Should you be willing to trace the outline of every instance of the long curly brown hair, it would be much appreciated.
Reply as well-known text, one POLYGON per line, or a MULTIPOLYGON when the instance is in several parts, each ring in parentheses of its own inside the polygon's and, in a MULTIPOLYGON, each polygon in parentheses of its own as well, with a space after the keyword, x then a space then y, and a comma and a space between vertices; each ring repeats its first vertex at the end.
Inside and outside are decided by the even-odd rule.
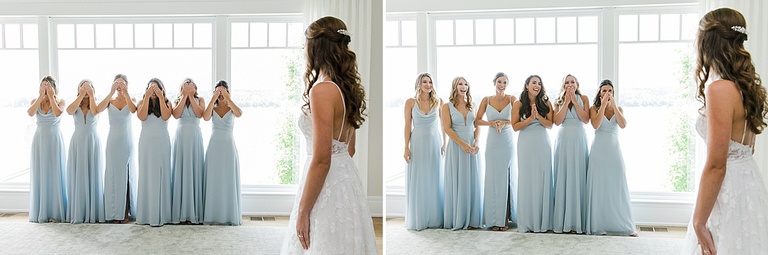
POLYGON ((604 79, 599 85, 597 91, 597 93, 594 99, 593 104, 595 107, 595 108, 599 110, 602 104, 601 97, 601 88, 604 86, 610 86, 613 90, 614 86, 611 80, 607 79, 604 79))
POLYGON ((711 73, 719 75, 722 79, 734 82, 742 93, 742 100, 749 128, 754 134, 760 134, 767 125, 765 117, 768 112, 768 103, 766 99, 766 89, 762 86, 760 77, 756 72, 749 52, 745 50, 743 43, 748 39, 747 34, 737 31, 732 27, 739 26, 746 29, 746 22, 742 14, 735 10, 727 8, 721 8, 708 12, 700 21, 696 42, 698 55, 695 73, 698 86, 698 93, 696 97, 703 105, 702 110, 706 107, 706 103, 704 90, 711 73))
POLYGON ((465 97, 466 102, 465 104, 466 108, 472 111, 473 107, 473 103, 471 93, 471 87, 467 80, 463 77, 460 76, 453 79, 452 84, 451 93, 449 99, 449 100, 454 106, 458 106, 459 102, 457 98, 459 92, 457 88, 458 85, 460 80, 464 80, 465 83, 467 87, 466 98, 465 97))
POLYGON ((535 78, 539 79, 540 90, 535 99, 536 111, 542 116, 546 117, 550 110, 549 105, 546 103, 549 101, 549 97, 546 95, 546 91, 541 78, 539 75, 530 75, 525 81, 523 90, 520 95, 519 99, 521 103, 521 106, 519 112, 521 119, 525 119, 529 117, 532 113, 531 101, 529 97, 529 92, 527 87, 530 83, 534 77, 535 78))
POLYGON ((302 108, 306 111, 310 111, 309 92, 317 81, 322 70, 329 78, 340 87, 346 106, 346 118, 348 125, 358 129, 365 120, 366 112, 365 90, 362 85, 356 61, 356 54, 348 48, 351 38, 344 22, 337 18, 330 16, 326 16, 313 22, 305 31, 306 41, 306 68, 304 79, 306 86, 303 96, 305 103, 302 108))

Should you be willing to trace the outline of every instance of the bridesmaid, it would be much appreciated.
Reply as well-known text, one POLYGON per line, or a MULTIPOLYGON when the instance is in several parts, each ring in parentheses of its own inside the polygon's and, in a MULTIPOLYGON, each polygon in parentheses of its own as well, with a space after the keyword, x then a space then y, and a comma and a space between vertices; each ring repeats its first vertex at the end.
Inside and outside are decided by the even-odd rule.
POLYGON ((583 233, 586 216, 585 198, 588 157, 588 145, 584 126, 589 120, 589 112, 588 97, 580 93, 578 81, 573 75, 568 74, 564 77, 560 93, 554 108, 554 124, 560 126, 554 152, 554 181, 555 205, 553 215, 553 229, 555 233, 583 233))
POLYGON ((479 131, 474 124, 475 117, 469 85, 464 77, 457 77, 453 79, 449 102, 443 105, 441 109, 441 120, 444 131, 450 139, 445 155, 444 214, 444 228, 449 228, 454 230, 463 229, 469 230, 479 228, 481 224, 481 187, 479 163, 477 156, 478 151, 477 138, 479 131))
POLYGON ((631 207, 625 172, 625 166, 618 138, 618 128, 625 128, 626 124, 622 108, 618 106, 613 95, 613 83, 609 80, 605 80, 601 83, 593 104, 590 110, 591 125, 596 129, 588 164, 586 196, 586 234, 602 235, 607 234, 637 236, 631 211, 631 207))
POLYGON ((207 121, 213 119, 212 123, 213 129, 205 156, 205 204, 203 223, 209 225, 242 225, 239 157, 233 133, 234 118, 242 116, 242 111, 231 99, 227 82, 221 79, 216 83, 213 95, 202 117, 207 121))
POLYGON ((552 170, 552 149, 547 129, 551 129, 553 116, 552 106, 546 94, 541 78, 537 75, 531 75, 526 79, 524 88, 518 100, 514 102, 512 110, 512 126, 515 131, 520 131, 517 150, 518 154, 518 209, 517 213, 518 219, 518 232, 522 233, 531 232, 546 232, 552 229, 552 212, 554 205, 552 170))
POLYGON ((104 168, 101 144, 97 130, 98 116, 99 112, 95 100, 92 82, 86 79, 81 81, 78 86, 78 96, 67 108, 67 113, 74 116, 75 130, 70 141, 67 166, 68 172, 68 193, 69 202, 67 220, 73 224, 84 223, 96 223, 105 221, 103 185, 103 176, 104 168))
POLYGON ((142 100, 137 105, 137 116, 142 122, 142 129, 140 134, 138 147, 139 179, 139 185, 136 215, 136 223, 142 225, 161 226, 167 223, 171 223, 171 201, 172 197, 171 178, 171 148, 170 139, 167 127, 167 121, 171 115, 171 106, 166 97, 163 83, 158 78, 153 78, 149 82, 142 100))
POLYGON ((178 121, 172 147, 173 161, 173 190, 172 223, 193 224, 202 223, 202 218, 204 202, 204 149, 202 135, 199 123, 205 109, 204 99, 198 96, 197 87, 192 79, 186 78, 181 85, 179 94, 174 103, 173 115, 178 121))
POLYGON ((440 131, 439 121, 439 106, 442 105, 442 100, 436 96, 431 76, 427 73, 423 73, 418 76, 415 85, 416 96, 407 100, 405 104, 405 126, 404 130, 405 144, 404 158, 408 165, 406 176, 406 228, 410 230, 422 230, 428 228, 442 228, 443 222, 443 210, 441 174, 441 155, 445 150, 445 133, 440 131))
POLYGON ((64 142, 59 125, 65 103, 63 99, 57 99, 58 89, 55 79, 51 76, 46 76, 41 79, 38 98, 32 100, 28 109, 29 117, 35 116, 37 127, 32 141, 30 163, 30 202, 29 221, 37 223, 54 222, 62 222, 66 220, 67 207, 66 180, 65 174, 66 170, 64 142))
POLYGON ((105 220, 114 223, 126 223, 130 220, 135 220, 136 210, 137 178, 131 118, 131 114, 136 112, 135 100, 129 96, 127 85, 127 76, 123 74, 117 74, 114 79, 110 93, 99 103, 98 110, 100 112, 107 109, 110 127, 105 149, 106 161, 104 180, 104 190, 105 220), (117 96, 113 98, 116 92, 117 96))
POLYGON ((485 155, 485 182, 483 200, 483 225, 494 231, 506 231, 508 227, 508 219, 517 222, 515 206, 516 181, 512 166, 513 157, 513 131, 510 126, 512 102, 516 101, 516 97, 505 93, 509 78, 502 72, 498 72, 494 78, 495 95, 483 98, 477 113, 480 117, 475 120, 476 125, 490 126, 487 136, 485 155), (481 119, 484 113, 489 121, 481 119))

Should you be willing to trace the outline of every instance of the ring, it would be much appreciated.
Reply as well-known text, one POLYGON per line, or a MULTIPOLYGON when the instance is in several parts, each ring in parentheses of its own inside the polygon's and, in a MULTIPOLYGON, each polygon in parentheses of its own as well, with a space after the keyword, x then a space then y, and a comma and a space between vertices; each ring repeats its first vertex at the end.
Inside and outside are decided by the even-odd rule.
POLYGON ((299 234, 298 236, 299 238, 303 238, 303 235, 299 234))

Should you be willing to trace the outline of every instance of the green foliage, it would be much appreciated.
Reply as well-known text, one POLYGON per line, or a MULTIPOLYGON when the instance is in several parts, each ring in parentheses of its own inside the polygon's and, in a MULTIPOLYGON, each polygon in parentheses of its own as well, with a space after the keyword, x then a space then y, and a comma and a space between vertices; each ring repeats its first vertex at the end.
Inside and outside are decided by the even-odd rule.
POLYGON ((676 91, 678 96, 676 104, 671 110, 678 113, 671 126, 672 127, 667 137, 668 144, 668 176, 674 192, 692 192, 694 185, 694 152, 695 144, 691 118, 690 109, 686 106, 692 101, 692 97, 695 86, 691 79, 693 72, 693 58, 689 51, 685 52, 679 51, 681 58, 681 67, 677 74, 679 82, 676 91))
POLYGON ((284 77, 284 90, 281 96, 285 100, 281 107, 282 108, 281 115, 285 117, 279 122, 280 131, 276 137, 277 145, 276 152, 278 160, 275 167, 279 180, 279 184, 297 184, 298 180, 299 158, 298 157, 299 138, 296 128, 296 114, 301 96, 301 59, 298 52, 294 52, 286 57, 287 71, 284 77))

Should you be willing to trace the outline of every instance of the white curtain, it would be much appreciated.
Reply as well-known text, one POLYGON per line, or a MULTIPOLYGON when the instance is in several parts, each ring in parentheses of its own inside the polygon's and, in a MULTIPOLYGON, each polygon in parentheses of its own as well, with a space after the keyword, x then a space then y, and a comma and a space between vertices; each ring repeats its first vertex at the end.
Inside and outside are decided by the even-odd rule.
MULTIPOLYGON (((768 85, 768 46, 768 16, 768 3, 763 0, 700 0, 700 17, 709 11, 723 7, 734 9, 742 13, 746 19, 748 35, 748 39, 745 43, 745 47, 750 53, 756 68, 757 73, 761 75, 764 86, 768 85)), ((768 130, 757 137, 755 149, 755 158, 762 171, 762 175, 764 180, 764 184, 768 187, 768 130)))
MULTIPOLYGON (((326 16, 333 16, 339 18, 347 25, 348 31, 352 34, 351 39, 350 48, 355 52, 362 83, 364 85, 366 92, 370 92, 370 76, 371 72, 376 70, 371 70, 371 49, 372 7, 372 1, 368 0, 306 0, 304 9, 305 23, 307 26, 317 19, 326 16)), ((368 151, 367 147, 368 141, 368 126, 364 124, 357 132, 356 137, 356 148, 355 161, 360 172, 360 176, 365 190, 368 191, 368 151)), ((370 93, 365 96, 371 98, 370 93)))

